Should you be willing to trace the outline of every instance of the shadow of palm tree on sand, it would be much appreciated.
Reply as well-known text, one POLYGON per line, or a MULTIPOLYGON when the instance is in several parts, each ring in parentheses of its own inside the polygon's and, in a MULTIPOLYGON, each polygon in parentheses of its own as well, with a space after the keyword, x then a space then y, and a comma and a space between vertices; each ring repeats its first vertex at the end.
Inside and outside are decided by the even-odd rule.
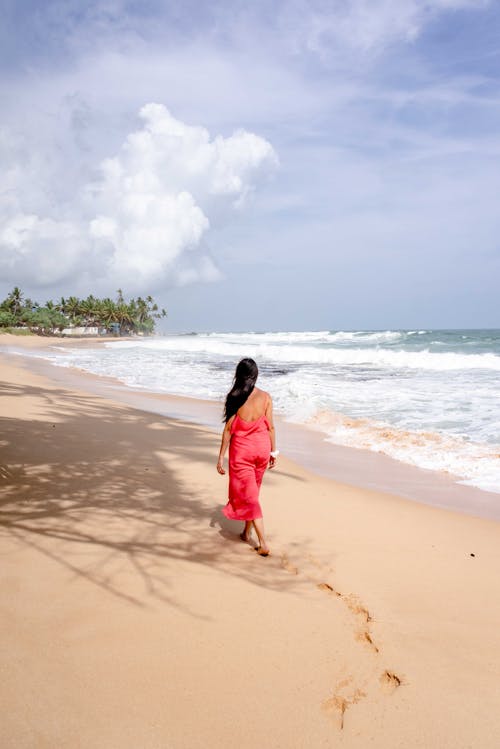
POLYGON ((148 596, 174 606, 184 607, 173 592, 174 561, 209 566, 219 571, 274 590, 288 589, 298 583, 285 574, 279 565, 267 565, 237 539, 240 525, 224 519, 216 509, 221 505, 226 488, 215 476, 214 436, 198 426, 170 420, 120 404, 112 408, 100 398, 56 388, 46 389, 31 386, 2 384, 0 396, 13 396, 33 405, 30 419, 0 417, 2 464, 0 468, 0 534, 19 545, 32 546, 64 567, 71 575, 81 576, 113 595, 138 606, 148 605, 148 596), (214 487, 196 474, 196 467, 208 463, 214 472, 214 487), (129 584, 133 572, 134 584, 129 584))

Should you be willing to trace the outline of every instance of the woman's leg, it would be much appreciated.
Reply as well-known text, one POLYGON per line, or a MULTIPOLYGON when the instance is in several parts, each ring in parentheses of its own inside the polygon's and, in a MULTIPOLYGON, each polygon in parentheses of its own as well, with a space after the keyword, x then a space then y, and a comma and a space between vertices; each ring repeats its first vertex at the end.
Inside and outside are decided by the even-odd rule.
POLYGON ((259 546, 258 551, 264 554, 269 553, 269 548, 265 536, 263 518, 257 518, 253 520, 253 524, 257 534, 259 542, 259 546))
POLYGON ((250 541, 250 535, 253 524, 253 521, 245 521, 245 526, 244 530, 240 535, 240 537, 243 541, 248 542, 250 541))

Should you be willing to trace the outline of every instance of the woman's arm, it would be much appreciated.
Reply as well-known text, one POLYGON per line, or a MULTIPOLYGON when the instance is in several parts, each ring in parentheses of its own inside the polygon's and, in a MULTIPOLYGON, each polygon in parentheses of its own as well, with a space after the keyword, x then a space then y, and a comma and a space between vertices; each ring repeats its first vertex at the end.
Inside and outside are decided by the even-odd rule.
MULTIPOLYGON (((274 452, 276 449, 276 437, 273 416, 273 408, 272 399, 269 395, 266 408, 265 415, 268 421, 269 425, 269 431, 271 443, 271 452, 274 452)), ((276 457, 270 456, 269 464, 269 468, 273 468, 276 462, 276 457)))
POLYGON ((231 425, 234 419, 234 415, 227 422, 222 433, 221 443, 218 462, 217 465, 217 470, 219 474, 224 475, 225 471, 223 467, 223 460, 231 439, 231 425))

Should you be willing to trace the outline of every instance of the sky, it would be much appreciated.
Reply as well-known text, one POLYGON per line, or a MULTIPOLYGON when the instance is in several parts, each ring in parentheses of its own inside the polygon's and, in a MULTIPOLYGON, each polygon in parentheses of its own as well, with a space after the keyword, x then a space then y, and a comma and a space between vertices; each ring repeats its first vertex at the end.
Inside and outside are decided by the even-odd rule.
POLYGON ((2 0, 0 16, 0 299, 15 285, 40 302, 70 295, 152 294, 168 312, 164 331, 325 330, 500 327, 500 4, 490 0, 280 0, 274 2, 133 0, 2 0))

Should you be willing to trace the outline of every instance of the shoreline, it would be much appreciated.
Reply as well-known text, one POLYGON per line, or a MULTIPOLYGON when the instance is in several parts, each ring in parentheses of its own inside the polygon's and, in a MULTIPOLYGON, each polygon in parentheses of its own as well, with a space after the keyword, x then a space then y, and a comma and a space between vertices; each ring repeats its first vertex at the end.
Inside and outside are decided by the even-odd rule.
MULTIPOLYGON (((276 416, 281 451, 293 460, 319 476, 357 487, 396 495, 411 501, 489 519, 500 521, 500 494, 460 483, 458 478, 444 472, 424 469, 367 449, 343 446, 328 441, 326 433, 319 428, 292 422, 276 416)), ((28 353, 24 358, 21 344, 19 353, 13 354, 26 360, 25 366, 45 374, 63 384, 69 381, 75 386, 104 397, 111 397, 132 406, 163 415, 185 420, 220 431, 220 402, 133 388, 114 378, 99 375, 74 367, 61 367, 47 360, 31 358, 28 353)), ((27 342, 28 350, 49 348, 62 345, 61 339, 35 337, 27 342)), ((91 341, 64 339, 71 346, 92 347, 96 340, 107 342, 103 337, 91 341)), ((16 336, 6 335, 8 347, 16 348, 16 336)), ((2 348, 0 337, 0 354, 9 356, 2 348)))
POLYGON ((43 373, 21 366, 21 357, 0 357, 2 449, 0 518, 1 592, 0 644, 2 664, 0 744, 6 748, 29 749, 34 746, 136 749, 224 747, 338 746, 347 749, 384 749, 388 746, 495 749, 500 725, 496 696, 500 673, 500 601, 495 593, 500 572, 500 524, 321 478, 285 457, 264 479, 262 499, 272 555, 264 559, 237 538, 241 524, 225 520, 220 512, 227 485, 214 469, 219 437, 208 427, 148 411, 76 386, 85 380, 55 366, 43 373), (228 704, 234 714, 252 715, 252 726, 227 720, 228 704))

